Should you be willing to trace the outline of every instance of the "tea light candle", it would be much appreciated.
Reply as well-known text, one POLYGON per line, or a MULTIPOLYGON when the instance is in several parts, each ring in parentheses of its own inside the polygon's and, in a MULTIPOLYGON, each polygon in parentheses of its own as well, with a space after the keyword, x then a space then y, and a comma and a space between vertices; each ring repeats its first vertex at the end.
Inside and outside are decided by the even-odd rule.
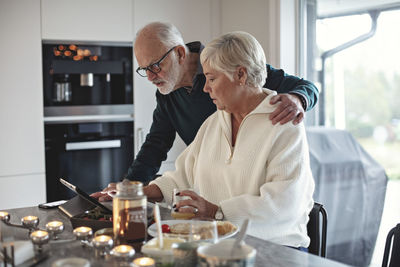
POLYGON ((133 247, 128 245, 120 245, 115 247, 114 247, 111 252, 111 255, 120 260, 124 260, 128 261, 128 260, 132 259, 135 254, 135 251, 133 247))
POLYGON ((91 228, 90 227, 80 226, 82 227, 78 227, 73 230, 73 233, 78 240, 88 240, 93 234, 93 232, 91 228))
POLYGON ((138 267, 155 267, 155 260, 151 258, 147 257, 140 257, 142 258, 138 258, 133 261, 134 265, 138 267))
POLYGON ((7 223, 7 221, 8 223, 10 219, 10 215, 9 213, 4 211, 0 211, 0 220, 7 223))
POLYGON ((26 216, 21 219, 23 226, 30 229, 30 231, 31 231, 33 227, 34 229, 38 226, 39 222, 39 218, 36 216, 26 216))
POLYGON ((32 241, 34 245, 38 245, 39 249, 41 249, 41 246, 49 241, 49 235, 47 231, 40 230, 36 230, 30 234, 31 241, 32 241))
POLYGON ((95 248, 96 256, 105 256, 112 247, 113 245, 113 240, 110 236, 104 235, 99 235, 101 236, 96 236, 92 241, 92 243, 95 248))
POLYGON ((64 228, 64 226, 62 222, 58 221, 52 221, 46 224, 46 230, 51 234, 54 239, 58 239, 58 237, 57 235, 63 232, 64 228))

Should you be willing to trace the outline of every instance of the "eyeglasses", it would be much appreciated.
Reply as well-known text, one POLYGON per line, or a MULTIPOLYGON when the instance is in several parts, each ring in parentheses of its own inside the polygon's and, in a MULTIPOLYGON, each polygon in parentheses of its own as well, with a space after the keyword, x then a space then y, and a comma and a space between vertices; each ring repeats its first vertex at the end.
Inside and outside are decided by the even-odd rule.
POLYGON ((136 71, 139 75, 143 77, 147 77, 147 70, 155 74, 159 73, 161 70, 160 63, 166 58, 169 53, 177 47, 178 46, 174 46, 163 55, 160 60, 147 66, 148 67, 138 67, 136 70, 136 71))

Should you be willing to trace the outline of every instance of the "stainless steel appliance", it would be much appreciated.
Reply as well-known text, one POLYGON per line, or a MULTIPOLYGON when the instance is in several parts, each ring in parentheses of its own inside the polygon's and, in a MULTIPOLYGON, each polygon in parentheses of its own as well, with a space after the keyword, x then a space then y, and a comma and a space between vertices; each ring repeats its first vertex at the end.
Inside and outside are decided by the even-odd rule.
POLYGON ((69 199, 73 197, 73 193, 65 187, 59 183, 59 178, 63 178, 67 181, 77 186, 87 193, 95 192, 104 188, 111 182, 119 182, 126 172, 133 158, 133 122, 126 121, 124 122, 92 122, 53 124, 49 124, 45 125, 46 181, 47 197, 47 201, 53 201, 63 199, 69 199))
POLYGON ((107 105, 133 104, 133 97, 132 46, 88 45, 60 44, 45 44, 43 46, 43 63, 44 107, 57 106, 107 105))
POLYGON ((43 60, 45 144, 47 201, 72 198, 73 193, 60 184, 58 179, 62 178, 89 193, 101 190, 111 182, 120 181, 128 169, 133 159, 133 93, 132 46, 88 45, 62 44, 44 43, 43 48, 43 60))

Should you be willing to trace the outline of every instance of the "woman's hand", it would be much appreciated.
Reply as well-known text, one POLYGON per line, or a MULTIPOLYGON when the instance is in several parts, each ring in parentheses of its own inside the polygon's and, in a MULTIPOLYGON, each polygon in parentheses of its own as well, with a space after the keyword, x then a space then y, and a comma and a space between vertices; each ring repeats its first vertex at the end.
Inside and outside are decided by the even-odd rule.
MULTIPOLYGON (((99 192, 94 193, 90 195, 92 197, 97 199, 101 202, 106 201, 111 201, 113 197, 116 193, 116 183, 110 183, 106 188, 99 192)), ((145 186, 143 189, 145 195, 147 195, 149 201, 162 201, 163 197, 161 191, 157 186, 153 184, 154 185, 145 186)))
POLYGON ((280 124, 284 124, 288 122, 293 120, 293 124, 295 125, 299 123, 303 120, 304 116, 304 110, 300 98, 301 97, 294 94, 279 94, 272 97, 269 104, 275 104, 280 102, 276 109, 270 114, 270 119, 274 125, 280 121, 280 124))
POLYGON ((107 201, 111 201, 112 199, 112 195, 116 193, 116 183, 110 183, 106 188, 99 192, 92 193, 90 196, 97 199, 101 202, 107 201))
POLYGON ((179 196, 189 196, 191 199, 184 200, 180 201, 173 207, 176 211, 180 212, 193 213, 195 214, 195 218, 209 218, 214 219, 215 214, 218 210, 218 206, 208 201, 194 192, 190 190, 184 190, 179 192, 179 196))

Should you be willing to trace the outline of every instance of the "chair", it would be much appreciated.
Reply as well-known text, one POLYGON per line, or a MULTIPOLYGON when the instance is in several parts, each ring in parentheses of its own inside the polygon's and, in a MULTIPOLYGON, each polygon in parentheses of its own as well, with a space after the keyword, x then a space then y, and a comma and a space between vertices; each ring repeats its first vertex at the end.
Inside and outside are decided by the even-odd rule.
POLYGON ((391 229, 388 234, 386 241, 384 253, 382 265, 382 267, 396 267, 400 266, 400 222, 397 226, 391 229), (389 257, 389 253, 392 246, 390 261, 389 266, 388 263, 389 257), (393 242, 392 244, 392 240, 393 238, 393 242))
POLYGON ((321 257, 326 257, 326 249, 327 227, 327 213, 322 204, 317 203, 315 202, 313 207, 309 215, 309 221, 307 225, 308 236, 310 237, 310 244, 308 248, 308 252, 321 257), (322 217, 322 228, 320 231, 320 223, 322 217))

